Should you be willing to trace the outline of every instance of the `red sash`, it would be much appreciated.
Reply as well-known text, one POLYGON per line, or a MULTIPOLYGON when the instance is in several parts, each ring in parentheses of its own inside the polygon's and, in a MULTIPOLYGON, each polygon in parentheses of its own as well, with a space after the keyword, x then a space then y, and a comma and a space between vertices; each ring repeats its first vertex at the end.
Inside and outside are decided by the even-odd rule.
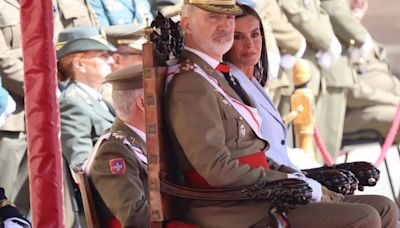
MULTIPOLYGON (((241 164, 246 164, 254 168, 262 167, 266 170, 268 170, 269 166, 264 152, 259 152, 237 158, 241 164)), ((192 169, 185 172, 184 173, 186 184, 191 187, 200 188, 213 188, 207 182, 196 170, 192 169)))

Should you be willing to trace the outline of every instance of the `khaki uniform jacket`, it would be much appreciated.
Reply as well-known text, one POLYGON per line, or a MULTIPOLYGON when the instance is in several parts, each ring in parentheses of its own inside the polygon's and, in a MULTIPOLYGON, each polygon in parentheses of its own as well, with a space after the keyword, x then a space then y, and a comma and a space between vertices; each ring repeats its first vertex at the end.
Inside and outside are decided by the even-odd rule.
MULTIPOLYGON (((216 187, 233 187, 249 185, 261 181, 271 181, 287 178, 287 174, 274 170, 279 168, 271 161, 269 171, 261 167, 252 168, 248 165, 239 163, 237 158, 264 150, 267 145, 265 141, 259 139, 235 109, 200 75, 192 70, 184 71, 184 68, 190 69, 191 63, 186 63, 182 68, 181 72, 174 76, 167 90, 167 107, 168 119, 173 145, 177 155, 180 166, 183 171, 195 170, 210 185, 216 187)), ((239 202, 234 201, 228 202, 215 201, 211 202, 201 201, 189 201, 189 209, 186 214, 188 220, 201 227, 248 227, 268 216, 269 202, 259 202, 250 200, 239 202)), ((219 73, 198 56, 186 50, 182 51, 182 60, 183 64, 188 59, 202 68, 212 79, 216 80, 221 88, 230 96, 240 101, 240 99, 219 73)))
POLYGON ((332 25, 334 31, 336 36, 343 42, 347 45, 350 45, 350 43, 354 42, 353 46, 360 47, 364 44, 366 36, 368 32, 361 23, 355 20, 352 16, 351 10, 347 1, 348 0, 321 0, 321 7, 329 14, 332 25))
POLYGON ((25 132, 24 107, 24 101, 23 80, 24 76, 23 67, 22 56, 19 12, 20 8, 18 0, 4 0, 0 2, 0 73, 3 85, 3 86, 10 94, 16 103, 16 111, 6 119, 5 123, 0 130, 6 131, 21 132, 25 132))
POLYGON ((266 5, 260 4, 260 2, 265 2, 260 0, 256 0, 257 7, 256 9, 260 16, 262 22, 269 25, 280 49, 284 53, 288 53, 294 55, 298 52, 301 47, 301 43, 303 38, 302 34, 298 31, 293 26, 288 20, 286 16, 278 4, 277 0, 269 0, 266 5), (259 9, 259 6, 265 6, 265 7, 259 9))
POLYGON ((114 117, 111 113, 101 106, 100 102, 96 100, 91 96, 74 81, 70 81, 66 88, 61 95, 59 99, 61 128, 61 133, 62 151, 69 164, 81 164, 87 159, 90 152, 100 136, 111 127, 114 117))
POLYGON ((90 8, 89 0, 53 0, 53 4, 55 8, 55 12, 54 23, 56 35, 64 29, 69 28, 83 26, 98 26, 100 25, 97 18, 95 13, 91 7, 90 8))
POLYGON ((106 206, 106 210, 103 210, 103 218, 111 217, 110 213, 121 222, 122 227, 138 227, 136 228, 148 227, 149 223, 148 192, 148 185, 147 180, 148 176, 147 169, 147 165, 141 160, 135 154, 127 145, 122 142, 126 139, 132 146, 139 148, 146 154, 146 144, 140 137, 121 120, 117 118, 112 125, 110 138, 101 144, 95 156, 90 172, 90 176, 94 186, 102 200, 106 206), (110 166, 110 161, 114 159, 123 159, 125 163, 125 172, 122 174, 112 174, 110 166))

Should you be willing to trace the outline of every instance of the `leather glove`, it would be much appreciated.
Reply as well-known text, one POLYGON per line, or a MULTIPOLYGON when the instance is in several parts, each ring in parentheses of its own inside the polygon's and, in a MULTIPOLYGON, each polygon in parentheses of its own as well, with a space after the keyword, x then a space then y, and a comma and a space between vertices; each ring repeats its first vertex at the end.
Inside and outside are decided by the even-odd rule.
POLYGON ((310 178, 307 178, 304 174, 300 172, 295 172, 297 173, 290 173, 288 174, 288 178, 295 179, 297 179, 305 181, 312 189, 312 194, 311 201, 314 202, 320 202, 321 200, 322 195, 323 195, 321 187, 322 187, 320 183, 310 178))
POLYGON ((323 68, 329 68, 336 62, 340 55, 342 51, 342 48, 340 43, 336 37, 334 37, 331 42, 330 47, 328 51, 318 51, 316 54, 317 61, 319 65, 323 68))
POLYGON ((339 203, 344 201, 344 196, 342 194, 331 191, 327 188, 324 186, 322 186, 322 193, 321 202, 339 203))

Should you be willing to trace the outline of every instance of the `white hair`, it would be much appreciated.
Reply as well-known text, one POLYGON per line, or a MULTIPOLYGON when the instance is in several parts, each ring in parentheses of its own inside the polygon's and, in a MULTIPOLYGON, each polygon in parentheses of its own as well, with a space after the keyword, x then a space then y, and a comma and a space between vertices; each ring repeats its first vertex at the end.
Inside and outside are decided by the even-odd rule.
POLYGON ((191 18, 192 13, 193 15, 194 9, 197 7, 191 4, 184 4, 181 9, 181 16, 182 18, 185 17, 191 18))
POLYGON ((132 117, 136 110, 136 102, 135 102, 138 97, 143 96, 143 92, 144 92, 143 88, 139 89, 131 90, 113 90, 112 93, 112 98, 114 106, 116 112, 118 117, 124 121, 132 117))

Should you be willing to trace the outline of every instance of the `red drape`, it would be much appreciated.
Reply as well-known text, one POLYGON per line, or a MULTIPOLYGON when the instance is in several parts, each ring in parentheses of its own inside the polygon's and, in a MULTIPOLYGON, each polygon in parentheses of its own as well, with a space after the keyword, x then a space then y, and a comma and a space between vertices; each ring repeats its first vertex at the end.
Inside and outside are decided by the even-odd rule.
POLYGON ((32 222, 34 227, 63 227, 62 167, 62 162, 59 137, 59 111, 56 93, 56 68, 55 51, 53 41, 53 13, 52 0, 20 0, 21 10, 20 14, 21 18, 21 25, 24 71, 25 73, 24 84, 28 150, 30 193, 32 213, 32 222))

